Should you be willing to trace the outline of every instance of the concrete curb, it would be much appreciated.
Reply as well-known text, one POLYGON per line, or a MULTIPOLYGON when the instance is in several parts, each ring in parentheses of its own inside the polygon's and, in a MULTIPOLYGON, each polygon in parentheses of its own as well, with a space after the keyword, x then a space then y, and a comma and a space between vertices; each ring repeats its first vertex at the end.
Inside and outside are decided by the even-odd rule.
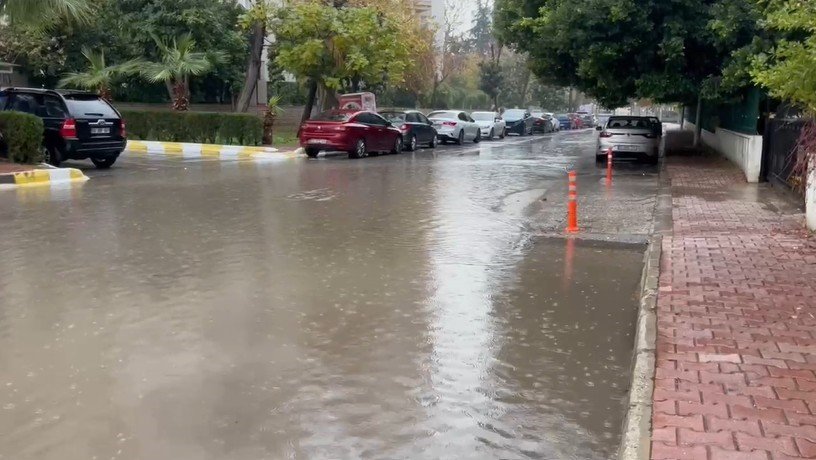
POLYGON ((645 258, 641 281, 641 293, 637 324, 628 406, 618 456, 619 460, 649 460, 651 445, 652 401, 654 385, 656 328, 656 306, 660 260, 662 248, 662 235, 651 236, 645 258))
POLYGON ((28 171, 3 174, 0 174, 0 189, 7 189, 20 187, 41 186, 61 186, 83 183, 89 179, 81 170, 72 168, 54 168, 50 169, 36 169, 28 171))
POLYGON ((618 460, 649 460, 651 456, 652 415, 656 352, 657 317, 656 310, 659 287, 659 279, 663 237, 672 233, 672 211, 671 188, 664 161, 661 165, 659 180, 659 188, 654 211, 654 234, 650 237, 648 247, 644 257, 644 265, 640 285, 641 291, 632 368, 632 375, 626 416, 618 456, 618 460))
POLYGON ((296 158, 300 156, 295 152, 280 152, 277 148, 269 147, 222 145, 149 141, 128 141, 125 151, 131 153, 157 155, 163 155, 186 158, 213 158, 223 160, 233 160, 241 158, 278 159, 296 158))

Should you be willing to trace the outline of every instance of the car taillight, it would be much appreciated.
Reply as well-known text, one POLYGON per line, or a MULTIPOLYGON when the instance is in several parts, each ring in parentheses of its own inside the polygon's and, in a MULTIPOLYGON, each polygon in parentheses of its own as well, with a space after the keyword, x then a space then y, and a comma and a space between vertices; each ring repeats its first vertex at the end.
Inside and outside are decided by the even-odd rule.
POLYGON ((120 132, 120 134, 122 138, 126 138, 127 137, 126 122, 123 118, 121 121, 120 132))
POLYGON ((612 134, 605 131, 604 131, 600 133, 599 137, 605 138, 609 138, 612 137, 612 134))
POLYGON ((333 128, 333 131, 338 132, 344 132, 347 130, 346 126, 342 125, 341 125, 333 128))
POLYGON ((458 123, 454 122, 447 121, 442 123, 444 127, 445 126, 454 127, 458 125, 456 124, 458 123))
POLYGON ((64 122, 60 130, 61 137, 68 139, 75 139, 77 136, 76 123, 74 119, 68 119, 64 121, 64 122))

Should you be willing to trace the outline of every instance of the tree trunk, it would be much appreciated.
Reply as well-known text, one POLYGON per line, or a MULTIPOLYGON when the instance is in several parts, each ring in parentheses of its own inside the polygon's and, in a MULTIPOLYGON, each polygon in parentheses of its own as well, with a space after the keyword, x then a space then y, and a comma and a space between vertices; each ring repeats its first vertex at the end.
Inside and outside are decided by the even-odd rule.
POLYGON ((264 117, 263 128, 263 139, 262 141, 263 145, 273 145, 273 131, 274 125, 276 118, 276 114, 272 110, 268 109, 267 110, 264 117))
POLYGON ((694 147, 696 148, 700 146, 702 131, 701 113, 702 105, 702 90, 698 95, 697 105, 696 110, 694 138, 694 147))
POLYGON ((167 90, 169 98, 171 102, 174 100, 174 92, 173 83, 169 80, 165 80, 165 86, 167 90))
POLYGON ((257 22, 252 26, 251 47, 245 80, 241 93, 238 100, 237 109, 238 112, 247 112, 251 102, 251 98, 257 87, 261 69, 261 62, 264 42, 266 34, 266 28, 264 22, 257 22))
POLYGON ((301 123, 302 123, 309 119, 315 103, 317 92, 317 81, 310 79, 308 85, 308 92, 306 102, 301 119, 301 123))
POLYGON ((173 100, 173 110, 178 111, 187 111, 189 108, 189 100, 187 96, 187 89, 182 80, 181 82, 176 82, 173 86, 174 97, 173 100))

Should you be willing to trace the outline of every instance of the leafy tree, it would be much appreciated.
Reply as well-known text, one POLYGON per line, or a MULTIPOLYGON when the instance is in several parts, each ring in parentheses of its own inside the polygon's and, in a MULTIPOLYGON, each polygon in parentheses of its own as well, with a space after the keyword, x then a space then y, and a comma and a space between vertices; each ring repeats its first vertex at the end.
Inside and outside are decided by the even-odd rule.
POLYGON ((166 82, 172 89, 174 110, 185 111, 189 109, 189 87, 190 77, 204 74, 212 70, 215 63, 224 59, 220 53, 205 53, 195 51, 196 44, 189 33, 168 41, 154 36, 155 42, 160 51, 161 60, 157 62, 147 62, 139 64, 143 76, 151 82, 166 82))
POLYGON ((366 88, 372 88, 388 83, 397 86, 403 85, 411 54, 408 42, 404 40, 405 30, 397 17, 386 11, 379 11, 374 7, 354 7, 336 8, 318 1, 307 1, 279 10, 276 32, 277 48, 277 62, 284 69, 299 78, 313 82, 305 113, 310 112, 317 84, 330 96, 341 90, 356 91, 366 88))
POLYGON ((756 32, 754 0, 685 0, 648 2, 637 0, 586 0, 578 4, 572 0, 496 0, 496 29, 502 40, 529 54, 533 72, 547 83, 575 87, 598 99, 604 106, 615 107, 625 105, 630 97, 650 98, 660 102, 695 102, 701 86, 712 81, 721 81, 724 69, 729 68, 734 60, 733 50, 750 45, 756 32))
POLYGON ((795 103, 812 114, 816 114, 816 2, 771 0, 764 23, 769 32, 779 36, 776 46, 766 53, 758 54, 753 57, 750 72, 756 82, 768 89, 772 96, 795 103))
POLYGON ((111 89, 114 82, 117 78, 137 73, 138 61, 133 60, 125 63, 114 65, 107 65, 104 51, 94 52, 85 46, 81 52, 88 62, 88 66, 86 70, 81 72, 70 72, 64 75, 58 85, 61 87, 72 87, 96 91, 104 100, 112 101, 112 94, 111 89))
POLYGON ((480 79, 479 87, 486 95, 490 97, 492 104, 494 110, 498 110, 499 105, 498 98, 504 79, 501 67, 499 63, 493 60, 483 61, 479 63, 480 79))
POLYGON ((7 16, 12 22, 37 26, 48 25, 59 19, 85 20, 91 13, 90 5, 87 0, 0 0, 0 14, 7 16))

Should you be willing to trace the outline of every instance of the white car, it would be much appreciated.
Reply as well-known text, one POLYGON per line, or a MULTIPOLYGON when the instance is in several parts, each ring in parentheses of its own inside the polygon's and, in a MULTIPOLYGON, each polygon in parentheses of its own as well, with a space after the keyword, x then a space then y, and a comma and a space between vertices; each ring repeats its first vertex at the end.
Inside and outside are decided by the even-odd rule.
POLYGON ((492 140, 497 134, 502 140, 505 136, 506 124, 498 112, 473 112, 471 115, 479 126, 481 133, 481 137, 488 140, 492 140))
POLYGON ((556 131, 560 131, 560 122, 554 113, 546 113, 546 112, 543 114, 551 118, 550 119, 553 125, 553 130, 556 131))
POLYGON ((444 111, 436 111, 429 114, 428 117, 437 131, 439 140, 444 143, 452 141, 460 145, 467 141, 480 142, 481 138, 481 132, 477 123, 464 111, 446 110, 444 111))

